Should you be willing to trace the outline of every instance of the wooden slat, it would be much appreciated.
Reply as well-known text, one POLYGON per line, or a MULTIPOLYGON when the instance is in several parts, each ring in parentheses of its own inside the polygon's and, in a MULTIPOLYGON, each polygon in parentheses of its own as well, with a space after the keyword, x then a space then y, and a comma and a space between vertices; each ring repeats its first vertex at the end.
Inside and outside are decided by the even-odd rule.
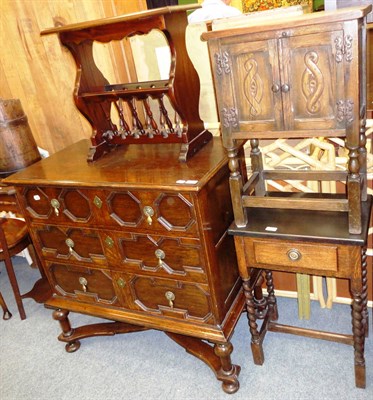
POLYGON ((278 180, 287 180, 310 181, 345 181, 347 177, 347 171, 300 171, 278 170, 266 170, 262 172, 265 179, 278 180))
MULTIPOLYGON (((311 138, 315 136, 315 131, 307 130, 285 131, 251 131, 248 129, 244 131, 234 132, 232 134, 233 139, 253 139, 251 138, 260 139, 275 139, 284 138, 288 139, 293 138, 311 138)), ((317 130, 318 136, 327 137, 345 137, 346 133, 344 129, 335 129, 333 130, 317 130)))
POLYGON ((273 197, 246 196, 242 196, 242 202, 244 207, 272 208, 293 209, 313 210, 330 211, 337 211, 344 212, 348 211, 348 199, 312 198, 288 198, 281 197, 277 198, 273 197))
POLYGON ((300 336, 303 336, 318 339, 326 340, 345 344, 349 345, 353 345, 353 339, 352 335, 336 333, 309 329, 280 324, 278 323, 270 322, 268 325, 268 330, 273 332, 277 332, 293 334, 300 336))
POLYGON ((254 172, 249 178, 248 180, 243 187, 243 193, 245 193, 249 192, 253 189, 255 184, 257 183, 259 178, 259 174, 258 172, 254 172))

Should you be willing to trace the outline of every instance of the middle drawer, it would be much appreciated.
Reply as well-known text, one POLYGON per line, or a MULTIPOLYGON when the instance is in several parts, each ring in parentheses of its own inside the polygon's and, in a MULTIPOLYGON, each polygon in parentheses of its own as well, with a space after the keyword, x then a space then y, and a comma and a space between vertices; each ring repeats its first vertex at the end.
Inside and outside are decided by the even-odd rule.
POLYGON ((172 237, 131 233, 123 231, 108 231, 96 229, 84 229, 77 227, 42 225, 34 225, 31 232, 35 244, 47 260, 68 262, 73 264, 94 265, 119 271, 137 273, 160 277, 169 277, 201 283, 207 282, 204 252, 199 239, 180 237, 172 237))

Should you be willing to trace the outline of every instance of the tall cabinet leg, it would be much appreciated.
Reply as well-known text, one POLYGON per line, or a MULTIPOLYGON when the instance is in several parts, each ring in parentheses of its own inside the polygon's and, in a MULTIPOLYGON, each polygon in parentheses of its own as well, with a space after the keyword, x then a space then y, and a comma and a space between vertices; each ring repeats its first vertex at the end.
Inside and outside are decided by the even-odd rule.
POLYGON ((358 291, 353 288, 352 289, 353 300, 352 305, 352 323, 353 331, 354 353, 355 375, 355 381, 356 387, 365 388, 366 384, 366 374, 365 365, 364 350, 365 338, 363 318, 363 307, 361 295, 361 291, 358 291))
POLYGON ((264 362, 264 355, 262 345, 262 341, 258 329, 255 303, 254 300, 254 290, 249 280, 243 280, 243 288, 246 300, 247 314, 251 336, 251 346, 253 357, 254 363, 261 366, 264 362))

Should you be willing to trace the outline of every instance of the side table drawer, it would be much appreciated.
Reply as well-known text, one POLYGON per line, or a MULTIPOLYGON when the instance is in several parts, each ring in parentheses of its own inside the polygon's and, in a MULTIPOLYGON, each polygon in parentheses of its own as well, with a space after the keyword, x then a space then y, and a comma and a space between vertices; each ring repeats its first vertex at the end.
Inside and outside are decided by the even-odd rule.
POLYGON ((119 306, 119 301, 114 288, 111 275, 109 271, 105 270, 82 267, 74 265, 54 263, 47 263, 47 276, 56 294, 65 297, 85 302, 106 305, 112 305, 119 306))
POLYGON ((338 271, 338 246, 332 245, 326 245, 310 244, 295 242, 274 241, 264 240, 253 240, 252 242, 252 252, 249 256, 251 260, 251 265, 261 267, 265 265, 273 267, 278 266, 299 268, 324 271, 338 271))

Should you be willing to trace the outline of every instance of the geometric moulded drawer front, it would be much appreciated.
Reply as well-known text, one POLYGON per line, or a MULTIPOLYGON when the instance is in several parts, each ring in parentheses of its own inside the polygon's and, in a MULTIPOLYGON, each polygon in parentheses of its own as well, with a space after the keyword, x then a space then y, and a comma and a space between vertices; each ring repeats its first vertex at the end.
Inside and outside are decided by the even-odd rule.
POLYGON ((113 287, 112 280, 109 272, 104 270, 87 268, 70 265, 66 265, 54 263, 48 263, 48 277, 56 293, 63 296, 77 299, 81 301, 109 305, 119 305, 118 300, 113 287))
POLYGON ((96 231, 87 229, 58 227, 45 225, 43 226, 34 226, 33 230, 34 236, 41 247, 43 254, 46 258, 84 262, 85 263, 104 265, 107 263, 100 237, 96 231))
POLYGON ((32 220, 46 220, 51 223, 66 223, 71 222, 83 224, 94 222, 93 205, 95 194, 95 190, 85 190, 65 188, 33 187, 25 189, 22 195, 28 215, 32 220))
POLYGON ((177 230, 186 231, 195 221, 192 203, 188 201, 186 197, 180 194, 161 194, 157 200, 156 203, 159 216, 158 221, 169 230, 177 230))
POLYGON ((131 296, 137 306, 136 308, 151 314, 160 314, 188 320, 195 320, 211 324, 212 318, 210 303, 210 295, 204 286, 199 284, 142 276, 133 276, 129 283, 131 296))
POLYGON ((177 279, 184 277, 190 279, 195 282, 206 282, 206 277, 204 269, 204 263, 201 246, 199 240, 188 238, 177 238, 130 234, 128 238, 121 236, 118 239, 120 256, 121 258, 117 264, 121 266, 121 269, 130 270, 136 272, 144 271, 157 273, 157 276, 171 276, 177 279))
POLYGON ((117 226, 146 229, 146 230, 163 232, 168 231, 176 231, 188 233, 196 233, 196 219, 193 204, 190 195, 186 194, 139 191, 131 191, 113 192, 107 194, 105 202, 107 206, 107 213, 109 217, 106 221, 112 226, 117 226))

